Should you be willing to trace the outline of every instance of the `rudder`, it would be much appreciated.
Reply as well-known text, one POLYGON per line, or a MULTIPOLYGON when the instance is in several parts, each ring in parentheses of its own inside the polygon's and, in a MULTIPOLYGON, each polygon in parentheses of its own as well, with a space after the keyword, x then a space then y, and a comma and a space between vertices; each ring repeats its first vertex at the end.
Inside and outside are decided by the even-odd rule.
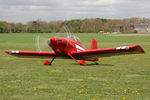
POLYGON ((91 49, 98 49, 97 42, 93 37, 91 45, 91 49))

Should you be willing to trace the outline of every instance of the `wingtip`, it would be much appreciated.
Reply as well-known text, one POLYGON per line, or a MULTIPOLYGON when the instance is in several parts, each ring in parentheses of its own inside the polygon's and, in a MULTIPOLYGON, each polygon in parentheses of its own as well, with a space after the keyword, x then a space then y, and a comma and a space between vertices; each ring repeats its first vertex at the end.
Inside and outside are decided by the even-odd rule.
POLYGON ((138 49, 139 52, 140 50, 140 53, 146 53, 143 48, 139 45, 137 45, 138 49))
POLYGON ((8 53, 9 53, 9 50, 6 50, 3 52, 8 53))

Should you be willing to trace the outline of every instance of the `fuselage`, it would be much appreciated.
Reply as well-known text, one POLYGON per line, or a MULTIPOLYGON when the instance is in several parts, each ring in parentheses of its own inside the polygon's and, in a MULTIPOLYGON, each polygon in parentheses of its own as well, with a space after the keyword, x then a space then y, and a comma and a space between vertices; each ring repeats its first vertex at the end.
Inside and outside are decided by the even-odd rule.
POLYGON ((74 51, 78 52, 79 51, 84 51, 88 49, 86 48, 79 42, 72 38, 68 38, 58 37, 53 37, 47 40, 48 45, 52 48, 57 55, 61 55, 65 56, 66 54, 66 56, 70 53, 74 51))

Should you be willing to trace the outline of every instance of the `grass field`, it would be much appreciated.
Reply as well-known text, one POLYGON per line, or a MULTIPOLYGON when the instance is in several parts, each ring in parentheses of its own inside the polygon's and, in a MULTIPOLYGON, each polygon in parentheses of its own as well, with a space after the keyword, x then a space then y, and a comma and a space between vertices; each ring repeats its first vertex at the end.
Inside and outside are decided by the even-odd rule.
MULTIPOLYGON (((56 59, 52 66, 44 66, 42 62, 49 59, 27 58, 18 58, 5 54, 3 50, 36 50, 35 41, 35 37, 38 35, 45 38, 55 36, 66 36, 65 34, 61 35, 62 34, 0 34, 0 100, 150 100, 150 37, 146 36, 117 36, 94 34, 77 34, 76 36, 80 37, 84 45, 90 49, 91 39, 94 38, 99 42, 99 48, 103 48, 120 46, 129 45, 134 45, 138 44, 142 46, 147 53, 142 55, 137 55, 119 56, 107 58, 101 58, 99 61, 99 65, 95 65, 91 62, 87 62, 88 66, 81 66, 77 64, 74 60, 68 59, 56 59)), ((50 50, 52 49, 46 48, 42 48, 45 50, 50 50)))

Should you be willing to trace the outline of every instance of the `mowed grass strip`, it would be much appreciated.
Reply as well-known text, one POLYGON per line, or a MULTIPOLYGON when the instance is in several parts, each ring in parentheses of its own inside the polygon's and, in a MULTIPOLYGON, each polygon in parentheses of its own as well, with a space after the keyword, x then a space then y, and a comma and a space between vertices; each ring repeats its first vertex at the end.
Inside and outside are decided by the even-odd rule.
MULTIPOLYGON (((36 50, 35 38, 38 36, 46 38, 49 38, 53 36, 68 36, 65 34, 0 34, 0 99, 3 100, 56 100, 149 100, 150 96, 150 50, 150 37, 146 36, 114 36, 110 35, 90 34, 74 34, 81 39, 84 45, 88 48, 90 48, 92 38, 95 38, 98 42, 98 48, 105 48, 128 45, 134 45, 138 44, 142 46, 146 52, 146 54, 140 55, 135 55, 119 56, 107 58, 100 58, 99 65, 96 65, 92 62, 87 62, 88 66, 81 66, 77 64, 74 60, 70 59, 64 59, 56 58, 52 66, 44 66, 43 61, 52 59, 24 58, 18 58, 5 54, 3 50, 36 50)), ((44 51, 52 51, 48 46, 41 49, 44 51)))

